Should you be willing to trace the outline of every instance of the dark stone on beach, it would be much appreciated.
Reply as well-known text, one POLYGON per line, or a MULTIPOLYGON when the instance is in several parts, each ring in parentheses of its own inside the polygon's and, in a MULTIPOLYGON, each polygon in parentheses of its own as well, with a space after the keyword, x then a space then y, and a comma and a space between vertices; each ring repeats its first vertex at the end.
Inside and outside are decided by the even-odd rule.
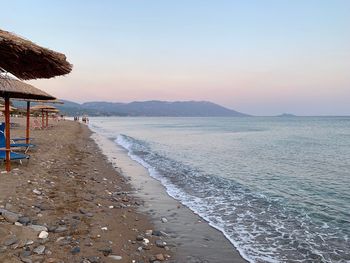
POLYGON ((90 212, 89 212, 83 208, 79 208, 79 212, 84 215, 88 217, 93 217, 93 214, 90 212))
POLYGON ((143 241, 144 239, 144 237, 140 235, 139 234, 136 238, 137 241, 143 241))
POLYGON ((67 231, 69 229, 65 226, 61 226, 57 227, 53 232, 56 233, 62 233, 67 231))
POLYGON ((101 258, 97 256, 91 256, 93 257, 89 257, 88 260, 92 263, 100 263, 101 262, 101 258))
POLYGON ((72 218, 76 220, 80 220, 80 217, 76 215, 73 215, 72 218))
POLYGON ((18 242, 18 238, 14 235, 6 239, 3 243, 5 246, 10 246, 18 242))
POLYGON ((41 255, 43 254, 46 248, 45 246, 41 245, 37 247, 32 251, 35 253, 41 255))
POLYGON ((162 232, 157 230, 153 230, 152 235, 157 236, 162 236, 162 232))
POLYGON ((53 207, 47 204, 43 203, 38 203, 40 204, 34 204, 34 206, 42 211, 51 210, 53 210, 53 207))
POLYGON ((166 244, 166 243, 161 240, 156 240, 155 243, 157 247, 164 248, 166 244))
POLYGON ((74 255, 80 253, 80 247, 79 246, 75 246, 77 247, 73 247, 71 250, 71 253, 74 255))
POLYGON ((57 226, 49 226, 47 228, 49 233, 50 232, 55 232, 55 231, 57 228, 57 226))
POLYGON ((29 225, 27 224, 31 223, 31 221, 29 217, 23 216, 19 218, 18 221, 20 223, 24 225, 29 225))
POLYGON ((20 216, 20 215, 4 209, 1 212, 2 216, 6 219, 5 220, 11 223, 13 223, 17 222, 20 216))
POLYGON ((160 255, 164 256, 161 254, 159 254, 155 256, 151 256, 149 259, 149 262, 154 263, 160 263, 159 259, 161 256, 160 255))
POLYGON ((29 225, 27 226, 35 231, 39 232, 44 231, 48 231, 47 227, 46 226, 38 225, 29 225))
POLYGON ((79 208, 79 212, 82 214, 86 214, 87 212, 88 211, 83 208, 79 208))
POLYGON ((98 249, 98 251, 102 252, 104 256, 107 256, 111 254, 112 253, 112 249, 108 247, 106 248, 98 249))
POLYGON ((20 257, 21 255, 21 259, 23 257, 27 257, 31 255, 32 254, 30 250, 29 249, 27 250, 22 251, 20 257))
POLYGON ((85 214, 87 217, 93 217, 93 214, 89 212, 85 214))
POLYGON ((125 204, 121 203, 120 206, 120 208, 127 208, 127 206, 125 204))
POLYGON ((149 258, 149 262, 155 262, 157 259, 156 260, 155 256, 150 256, 149 258))

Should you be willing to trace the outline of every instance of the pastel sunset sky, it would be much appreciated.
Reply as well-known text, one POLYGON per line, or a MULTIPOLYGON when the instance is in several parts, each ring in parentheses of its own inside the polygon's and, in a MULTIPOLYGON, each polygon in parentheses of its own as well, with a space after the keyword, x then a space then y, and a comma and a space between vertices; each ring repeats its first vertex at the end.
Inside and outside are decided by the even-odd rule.
POLYGON ((350 0, 210 0, 142 0, 105 0, 101 1, 79 0, 63 0, 1 1, 0 27, 29 39, 41 45, 66 54, 67 58, 74 66, 71 74, 53 79, 29 81, 34 85, 60 98, 81 102, 98 100, 121 102, 148 100, 208 100, 245 113, 260 115, 272 115, 285 112, 303 115, 350 115, 350 0))

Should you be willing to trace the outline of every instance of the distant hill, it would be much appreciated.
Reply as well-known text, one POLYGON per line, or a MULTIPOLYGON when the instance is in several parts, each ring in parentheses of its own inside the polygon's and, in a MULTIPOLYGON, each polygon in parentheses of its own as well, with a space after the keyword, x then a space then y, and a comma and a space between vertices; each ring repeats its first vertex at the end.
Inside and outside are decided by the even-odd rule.
MULTIPOLYGON (((214 103, 205 101, 180 101, 176 102, 156 101, 148 101, 125 103, 97 102, 88 102, 81 104, 65 100, 63 105, 58 104, 54 105, 67 115, 73 116, 74 115, 82 115, 86 114, 90 116, 160 116, 183 117, 236 117, 249 116, 246 114, 242 113, 226 108, 214 103)), ((20 106, 17 102, 14 106, 20 106)))

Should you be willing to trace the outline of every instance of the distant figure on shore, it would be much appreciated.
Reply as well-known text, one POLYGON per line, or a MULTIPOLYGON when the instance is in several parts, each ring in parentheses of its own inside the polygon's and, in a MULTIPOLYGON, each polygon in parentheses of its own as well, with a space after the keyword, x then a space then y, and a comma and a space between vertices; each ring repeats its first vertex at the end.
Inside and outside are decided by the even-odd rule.
POLYGON ((87 125, 89 121, 89 120, 87 116, 83 116, 82 118, 82 122, 86 123, 87 125))

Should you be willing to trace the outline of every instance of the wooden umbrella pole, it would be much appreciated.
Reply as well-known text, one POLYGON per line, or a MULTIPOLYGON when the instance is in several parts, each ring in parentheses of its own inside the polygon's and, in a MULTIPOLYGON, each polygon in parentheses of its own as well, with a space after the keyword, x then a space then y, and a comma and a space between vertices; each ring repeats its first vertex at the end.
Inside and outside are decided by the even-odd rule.
POLYGON ((10 104, 9 97, 5 97, 5 127, 6 145, 6 171, 10 172, 9 171, 11 170, 10 157, 10 110, 9 108, 10 104))
POLYGON ((46 128, 48 128, 49 127, 48 122, 48 111, 46 111, 46 128))
POLYGON ((27 101, 27 108, 26 123, 26 141, 27 145, 29 143, 30 133, 30 101, 27 101))
POLYGON ((42 108, 41 112, 42 110, 42 129, 46 128, 45 127, 44 120, 44 111, 42 108))

